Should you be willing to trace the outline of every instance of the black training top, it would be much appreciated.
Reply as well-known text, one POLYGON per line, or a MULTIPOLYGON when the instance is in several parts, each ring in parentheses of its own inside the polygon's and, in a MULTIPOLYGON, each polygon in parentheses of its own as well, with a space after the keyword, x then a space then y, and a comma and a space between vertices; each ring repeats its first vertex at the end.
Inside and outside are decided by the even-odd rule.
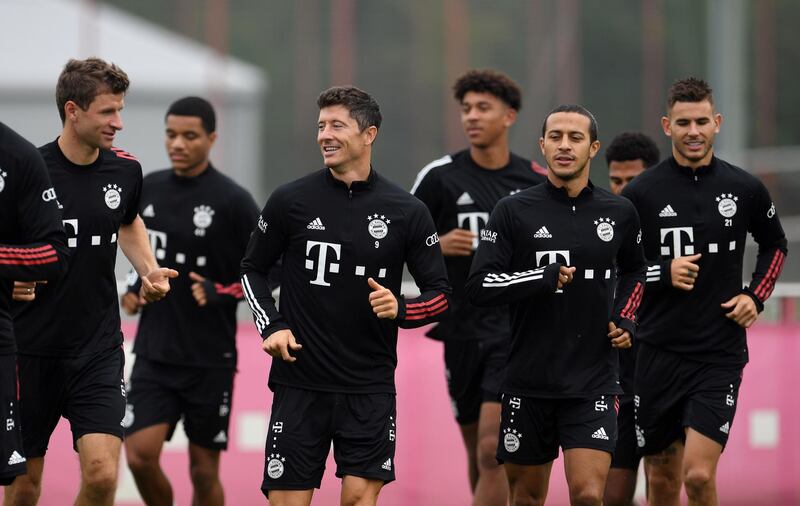
POLYGON ((724 314, 729 311, 719 306, 741 292, 751 296, 760 310, 773 289, 786 257, 787 243, 774 205, 764 185, 756 178, 743 170, 715 157, 709 165, 694 170, 679 165, 672 156, 633 180, 622 193, 634 203, 642 220, 643 242, 648 261, 647 288, 641 311, 639 338, 642 342, 673 352, 690 355, 693 360, 727 363, 745 363, 748 359, 745 330, 724 314), (698 263, 700 269, 693 289, 689 292, 672 287, 670 271, 671 258, 702 253, 698 263), (756 268, 749 285, 742 289, 742 267, 746 237, 749 231, 759 246, 756 268))
POLYGON ((269 386, 284 385, 313 390, 355 393, 394 393, 397 327, 410 328, 433 322, 448 309, 450 291, 434 225, 427 209, 419 200, 371 170, 368 180, 351 183, 350 188, 333 177, 329 169, 323 169, 280 187, 271 195, 262 212, 242 263, 242 284, 258 330, 264 338, 279 330, 290 329, 303 348, 291 353, 298 359, 292 364, 277 358, 272 361, 269 386), (393 292, 398 299, 399 311, 396 320, 380 319, 374 314, 369 301, 369 277, 393 292), (279 313, 267 285, 267 275, 282 255, 283 265, 279 313), (419 298, 404 300, 400 293, 404 263, 422 292, 419 298))
POLYGON ((89 165, 76 165, 68 160, 55 141, 40 148, 63 210, 63 221, 71 256, 67 273, 60 281, 38 287, 34 302, 17 304, 14 322, 20 354, 44 356, 71 357, 87 355, 122 344, 115 272, 118 234, 121 225, 130 224, 136 219, 142 181, 141 165, 132 155, 118 148, 101 149, 97 159, 89 165))
POLYGON ((618 379, 618 354, 607 335, 610 321, 634 334, 637 309, 642 296, 645 273, 645 261, 640 242, 639 221, 635 210, 629 201, 589 184, 577 197, 570 198, 564 189, 555 187, 549 181, 500 200, 482 234, 466 289, 474 303, 483 305, 510 304, 512 336, 504 392, 514 395, 553 398, 582 398, 597 395, 622 393, 618 379), (573 280, 560 291, 556 290, 559 267, 563 265, 576 267, 573 280))
MULTIPOLYGON (((159 264, 179 271, 180 275, 170 282, 171 288, 169 296, 157 302, 144 305, 134 347, 135 354, 157 362, 187 366, 235 368, 236 362, 236 308, 243 295, 239 278, 239 266, 258 216, 258 208, 250 193, 210 165, 206 170, 196 177, 180 177, 171 169, 158 171, 147 175, 144 180, 139 212, 147 227, 152 247, 159 264), (208 303, 200 308, 192 294, 190 272, 194 272, 205 278, 204 286, 208 303)), ((141 282, 133 272, 129 279, 129 291, 138 292, 141 282)))
MULTIPOLYGON (((533 171, 530 161, 511 153, 508 165, 496 170, 485 169, 475 163, 467 149, 430 163, 420 171, 411 192, 425 203, 432 215, 440 236, 458 228, 470 230, 478 236, 487 223, 490 213, 499 199, 544 181, 545 177, 533 171)), ((510 332, 508 306, 478 307, 470 303, 464 292, 464 288, 474 254, 467 256, 445 256, 445 262, 453 291, 452 308, 448 316, 428 332, 428 336, 438 339, 452 340, 509 338, 510 332)), ((473 250, 479 245, 476 237, 473 246, 473 250)))
POLYGON ((0 214, 3 218, 0 222, 0 355, 15 353, 16 345, 12 317, 12 293, 14 281, 30 281, 49 280, 53 282, 66 271, 68 253, 65 234, 61 222, 61 214, 46 166, 35 146, 0 121, 0 214))

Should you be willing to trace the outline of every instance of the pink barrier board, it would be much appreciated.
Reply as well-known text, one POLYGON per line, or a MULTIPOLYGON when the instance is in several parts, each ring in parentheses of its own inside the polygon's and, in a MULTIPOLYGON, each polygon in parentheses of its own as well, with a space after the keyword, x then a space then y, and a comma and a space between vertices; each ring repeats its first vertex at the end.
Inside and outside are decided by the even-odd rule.
MULTIPOLYGON (((759 324, 750 333, 751 362, 746 369, 734 426, 718 471, 718 486, 721 505, 767 504, 781 505, 800 505, 800 432, 793 427, 800 418, 800 397, 793 383, 795 372, 800 371, 800 347, 797 343, 799 326, 759 324)), ((387 506, 456 506, 470 503, 465 455, 456 425, 451 414, 444 376, 441 344, 423 337, 421 330, 399 332, 399 363, 396 375, 398 395, 398 438, 396 461, 397 481, 384 488, 379 504, 387 506)), ((260 349, 260 340, 251 324, 242 321, 238 339, 240 359, 235 385, 228 453, 223 454, 221 474, 228 504, 243 506, 267 503, 260 490, 263 467, 263 448, 272 396, 266 386, 269 360, 260 349)), ((78 488, 79 474, 77 456, 72 450, 68 425, 63 419, 51 441, 47 456, 41 506, 54 506, 70 503, 78 488)), ((185 439, 180 429, 162 455, 162 464, 173 485, 176 505, 192 504, 185 439)), ((313 505, 338 505, 340 482, 334 477, 335 464, 330 456, 321 489, 315 492, 313 505)), ((116 503, 123 506, 143 504, 123 460, 116 503)), ((554 464, 547 504, 569 504, 561 459, 554 464)), ((133 325, 125 325, 125 335, 134 335, 133 325)))

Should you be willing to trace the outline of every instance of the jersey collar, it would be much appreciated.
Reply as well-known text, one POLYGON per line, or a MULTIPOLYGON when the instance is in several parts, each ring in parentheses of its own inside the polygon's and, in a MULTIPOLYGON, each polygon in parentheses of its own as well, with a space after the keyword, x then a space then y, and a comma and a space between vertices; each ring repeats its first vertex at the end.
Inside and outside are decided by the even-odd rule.
MULTIPOLYGON (((374 185, 378 178, 378 176, 374 168, 370 164, 370 171, 366 180, 352 182, 349 189, 354 192, 365 191, 369 189, 374 185)), ((330 170, 327 167, 323 169, 328 183, 336 187, 340 187, 348 191, 347 185, 344 182, 337 179, 332 175, 330 170)))
POLYGON ((594 189, 593 183, 589 179, 587 186, 582 189, 578 196, 572 198, 568 196, 566 188, 562 187, 557 187, 547 178, 543 184, 544 184, 550 194, 558 200, 567 202, 580 201, 590 198, 592 196, 594 189))
POLYGON ((718 163, 717 157, 713 156, 708 165, 701 166, 696 169, 681 165, 678 163, 674 156, 669 156, 669 163, 672 168, 678 172, 689 177, 700 176, 704 176, 713 172, 718 163))

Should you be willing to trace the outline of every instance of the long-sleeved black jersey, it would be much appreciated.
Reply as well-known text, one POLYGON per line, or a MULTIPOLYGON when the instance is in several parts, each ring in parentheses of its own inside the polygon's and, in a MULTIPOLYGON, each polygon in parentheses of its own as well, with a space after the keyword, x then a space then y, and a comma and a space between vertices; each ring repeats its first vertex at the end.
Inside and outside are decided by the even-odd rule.
POLYGON ((292 353, 298 358, 293 364, 274 358, 270 373, 270 387, 278 384, 314 390, 355 393, 394 393, 397 327, 410 328, 433 322, 448 309, 450 291, 436 231, 429 213, 420 201, 371 170, 368 180, 351 183, 350 189, 324 169, 280 187, 272 194, 262 212, 242 263, 242 284, 258 330, 264 339, 278 330, 291 329, 302 349, 292 353), (396 320, 380 319, 373 313, 369 300, 369 277, 394 293, 398 300, 399 310, 396 320), (267 285, 267 276, 280 255, 284 257, 279 313, 267 285), (399 295, 405 262, 422 293, 418 298, 405 300, 399 295))
MULTIPOLYGON (((259 210, 251 195, 243 188, 210 165, 204 172, 195 177, 180 177, 171 169, 154 172, 144 178, 139 213, 146 225, 154 253, 161 266, 176 269, 182 274, 173 280, 169 297, 143 307, 133 352, 154 361, 185 366, 233 368, 236 364, 236 307, 243 294, 239 280, 239 265, 258 217, 259 210), (192 271, 206 278, 207 304, 200 308, 192 295, 191 286, 194 282, 188 275, 192 271)), ((133 271, 129 279, 129 291, 138 292, 141 282, 133 271)))
POLYGON ((678 165, 673 156, 640 175, 622 191, 634 204, 642 220, 643 244, 648 261, 647 288, 641 310, 639 340, 673 352, 691 355, 691 359, 710 362, 743 363, 748 360, 745 330, 724 315, 728 311, 719 306, 741 292, 751 295, 760 310, 773 289, 786 257, 787 243, 774 205, 764 185, 756 178, 741 169, 715 157, 709 165, 696 170, 678 165), (674 257, 702 254, 698 262, 700 269, 693 289, 688 292, 671 286, 670 264, 674 257), (742 268, 746 237, 749 231, 759 246, 756 268, 749 286, 742 288, 742 268))
MULTIPOLYGON (((463 150, 430 163, 420 171, 411 192, 425 203, 432 215, 439 235, 443 235, 456 228, 468 229, 478 236, 487 223, 490 213, 499 199, 544 181, 545 177, 533 171, 531 162, 512 153, 508 165, 498 170, 488 170, 477 165, 470 155, 469 150, 463 150)), ((447 317, 429 331, 428 335, 436 339, 488 339, 507 338, 510 333, 508 306, 478 307, 470 303, 464 292, 464 287, 474 255, 444 257, 453 292, 452 307, 447 317)), ((477 236, 472 250, 478 247, 477 236)))
POLYGON ((87 355, 122 344, 116 282, 114 270, 117 251, 119 225, 132 223, 137 214, 142 178, 141 165, 132 155, 118 148, 101 149, 97 159, 91 164, 83 166, 74 164, 68 160, 55 141, 40 147, 60 203, 63 207, 63 222, 71 255, 67 272, 58 282, 37 287, 36 300, 15 305, 14 323, 19 353, 28 355, 70 357, 87 355))
POLYGON ((47 168, 39 152, 33 145, 0 121, 0 231, 0 355, 16 352, 16 346, 12 318, 12 297, 13 281, 54 280, 66 271, 68 254, 65 235, 55 193, 47 173, 47 168))
POLYGON ((618 355, 607 336, 609 320, 634 334, 637 309, 642 296, 645 274, 645 261, 640 242, 639 219, 630 202, 589 184, 576 198, 570 198, 565 191, 547 182, 500 200, 483 232, 466 288, 473 303, 481 305, 510 304, 512 336, 509 360, 503 391, 515 395, 552 398, 576 398, 604 394, 621 394, 618 378, 618 355), (573 280, 560 291, 555 290, 560 265, 576 267, 573 280))

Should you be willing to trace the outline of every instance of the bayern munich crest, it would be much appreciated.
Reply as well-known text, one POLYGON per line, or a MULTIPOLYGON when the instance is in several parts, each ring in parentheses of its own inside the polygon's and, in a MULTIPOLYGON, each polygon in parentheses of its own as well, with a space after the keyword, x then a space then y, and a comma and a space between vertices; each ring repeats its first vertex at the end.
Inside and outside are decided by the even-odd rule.
POLYGON ((110 184, 102 187, 102 191, 104 192, 104 199, 105 203, 110 209, 115 210, 120 206, 121 202, 121 196, 122 188, 115 184, 110 184))
POLYGON ((201 205, 194 208, 193 224, 196 228, 194 232, 196 236, 203 237, 205 234, 205 229, 209 227, 212 223, 215 212, 210 206, 205 205, 201 205))
POLYGON ((738 197, 730 193, 726 194, 724 193, 716 197, 716 201, 718 204, 718 210, 721 215, 726 218, 731 218, 736 214, 737 210, 737 205, 738 197))
POLYGON ((286 459, 279 454, 270 454, 268 463, 267 464, 267 473, 269 477, 273 479, 277 479, 281 477, 284 473, 284 463, 286 459))
POLYGON ((378 215, 377 213, 373 215, 368 215, 367 220, 369 220, 368 231, 373 238, 379 240, 385 238, 388 233, 388 225, 392 222, 384 215, 378 215))
POLYGON ((612 218, 600 218, 594 221, 594 223, 597 226, 596 231, 599 238, 605 242, 609 242, 613 239, 614 235, 614 228, 615 222, 610 219, 612 218))
POLYGON ((504 434, 503 441, 505 449, 510 453, 513 453, 519 450, 521 444, 520 439, 522 438, 522 434, 515 429, 506 428, 503 430, 504 434))

